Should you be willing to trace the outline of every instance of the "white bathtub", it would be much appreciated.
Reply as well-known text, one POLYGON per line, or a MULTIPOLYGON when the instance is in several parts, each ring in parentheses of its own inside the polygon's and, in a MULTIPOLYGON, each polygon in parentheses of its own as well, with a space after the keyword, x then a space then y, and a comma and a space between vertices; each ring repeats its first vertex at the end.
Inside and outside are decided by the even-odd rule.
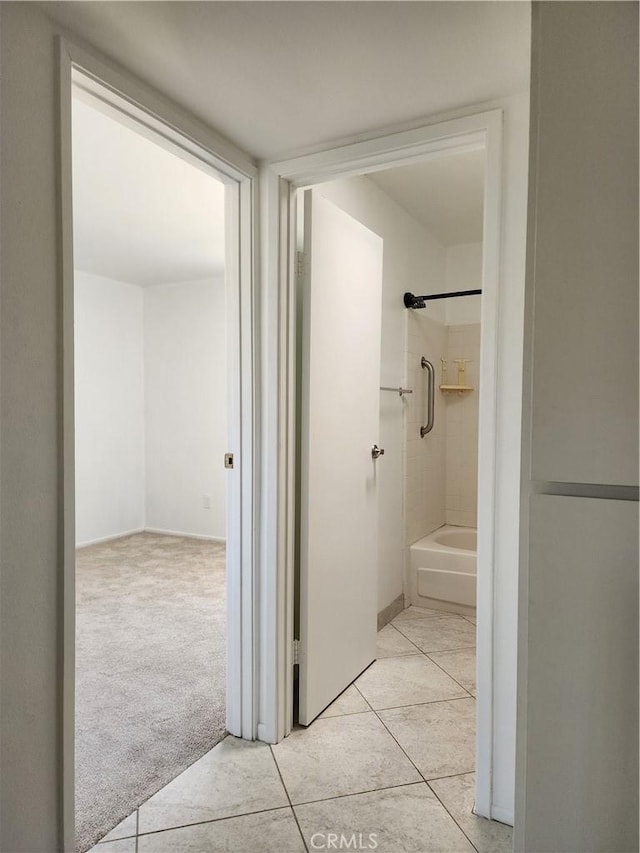
POLYGON ((476 563, 477 533, 475 529, 446 525, 410 545, 410 570, 412 590, 412 601, 415 605, 469 614, 475 610, 476 600, 476 563))

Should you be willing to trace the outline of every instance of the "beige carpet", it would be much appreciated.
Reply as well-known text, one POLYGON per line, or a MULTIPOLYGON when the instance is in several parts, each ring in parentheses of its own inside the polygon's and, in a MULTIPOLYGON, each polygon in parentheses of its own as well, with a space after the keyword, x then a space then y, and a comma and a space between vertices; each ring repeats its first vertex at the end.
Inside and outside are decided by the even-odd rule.
POLYGON ((224 544, 144 533, 77 551, 76 711, 76 848, 83 852, 164 785, 216 744, 225 735, 226 588, 224 544))

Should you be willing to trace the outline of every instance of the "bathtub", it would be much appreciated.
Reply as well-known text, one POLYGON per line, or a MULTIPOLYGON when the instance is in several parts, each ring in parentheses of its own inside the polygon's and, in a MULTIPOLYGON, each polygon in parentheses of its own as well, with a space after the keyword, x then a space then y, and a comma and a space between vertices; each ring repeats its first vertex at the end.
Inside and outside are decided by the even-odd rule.
POLYGON ((469 614, 475 612, 476 598, 476 569, 477 531, 473 528, 468 528, 446 525, 410 545, 410 562, 411 592, 412 603, 418 606, 469 614))

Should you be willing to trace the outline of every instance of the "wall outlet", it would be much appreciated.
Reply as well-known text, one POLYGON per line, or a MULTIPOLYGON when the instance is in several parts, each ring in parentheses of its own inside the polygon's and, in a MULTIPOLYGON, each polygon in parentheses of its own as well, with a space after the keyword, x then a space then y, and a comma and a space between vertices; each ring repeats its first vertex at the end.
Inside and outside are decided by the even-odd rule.
POLYGON ((211 507, 211 496, 209 495, 204 495, 203 498, 203 508, 206 509, 210 509, 211 507))

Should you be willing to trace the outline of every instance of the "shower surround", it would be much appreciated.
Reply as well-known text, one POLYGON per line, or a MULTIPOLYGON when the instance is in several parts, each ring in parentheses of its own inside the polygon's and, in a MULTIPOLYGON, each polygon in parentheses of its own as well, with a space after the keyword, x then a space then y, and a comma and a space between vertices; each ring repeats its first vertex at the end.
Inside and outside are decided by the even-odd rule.
POLYGON ((477 523, 477 454, 480 340, 480 322, 448 326, 428 315, 429 309, 407 312, 406 358, 406 383, 414 392, 406 398, 405 437, 405 486, 404 490, 406 537, 407 546, 446 524, 474 528, 477 523), (435 418, 433 430, 420 439, 420 428, 426 417, 427 375, 420 365, 423 356, 433 363, 435 371, 435 418), (474 387, 472 391, 443 393, 438 387, 442 383, 441 358, 448 364, 447 384, 455 384, 457 380, 456 359, 466 359, 466 384, 474 387))

